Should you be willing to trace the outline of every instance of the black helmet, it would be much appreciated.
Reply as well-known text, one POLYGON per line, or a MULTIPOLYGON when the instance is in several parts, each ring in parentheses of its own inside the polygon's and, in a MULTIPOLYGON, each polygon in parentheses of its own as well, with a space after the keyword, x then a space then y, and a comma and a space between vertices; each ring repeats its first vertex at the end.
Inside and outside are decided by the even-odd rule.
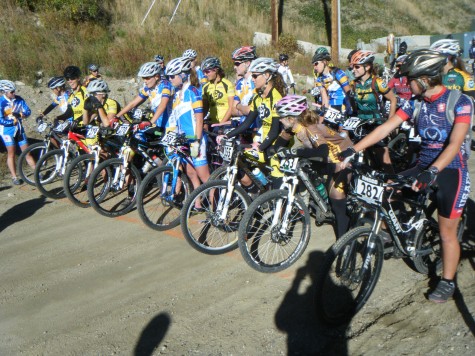
POLYGON ((325 60, 331 60, 331 57, 328 51, 325 47, 319 47, 315 52, 313 57, 312 59, 312 63, 314 63, 325 60))
POLYGON ((447 57, 439 52, 426 49, 422 49, 413 52, 407 56, 400 69, 400 74, 397 76, 406 76, 411 79, 415 79, 422 76, 435 77, 441 74, 442 69, 447 62, 447 57))
POLYGON ((404 41, 402 41, 399 46, 399 51, 400 53, 404 53, 406 52, 408 47, 406 42, 404 41))
POLYGON ((79 67, 75 66, 69 66, 64 69, 64 73, 63 74, 66 79, 71 78, 75 79, 76 78, 80 78, 81 74, 81 71, 79 67))
POLYGON ((289 56, 286 54, 281 54, 279 55, 279 59, 282 63, 282 61, 285 61, 289 59, 289 56))

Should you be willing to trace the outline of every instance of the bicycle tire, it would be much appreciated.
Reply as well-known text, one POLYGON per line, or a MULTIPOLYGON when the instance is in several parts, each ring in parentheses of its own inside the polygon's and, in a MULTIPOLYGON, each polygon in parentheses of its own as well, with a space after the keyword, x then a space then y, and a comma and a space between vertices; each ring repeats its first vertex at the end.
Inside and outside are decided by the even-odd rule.
POLYGON ((227 195, 228 182, 225 180, 212 180, 202 185, 194 191, 185 202, 181 215, 181 227, 185 238, 190 245, 197 250, 203 253, 213 255, 225 253, 238 248, 238 234, 239 224, 245 212, 251 203, 251 199, 242 187, 236 185, 233 187, 234 191, 228 208, 228 212, 224 221, 219 218, 220 213, 214 210, 216 203, 220 197, 227 195), (200 199, 203 211, 197 211, 193 209, 197 199, 200 199))
POLYGON ((36 163, 47 151, 47 144, 44 142, 38 142, 28 146, 29 147, 22 151, 17 161, 17 171, 21 179, 26 183, 30 185, 35 186, 34 169, 29 166, 26 159, 26 154, 30 153, 35 161, 36 163))
POLYGON ((227 166, 220 166, 212 172, 211 173, 209 178, 208 181, 217 180, 224 180, 227 172, 227 166))
POLYGON ((123 160, 119 158, 112 158, 100 163, 91 174, 87 188, 89 202, 95 211, 104 216, 109 217, 114 217, 123 215, 132 210, 136 202, 138 186, 140 186, 141 180, 140 171, 132 164, 128 165, 129 176, 131 180, 129 183, 125 183, 121 188, 118 182, 114 182, 114 178, 121 168, 123 160))
POLYGON ((376 238, 373 254, 368 272, 362 278, 358 274, 366 256, 367 240, 371 232, 371 227, 363 226, 350 230, 334 243, 327 251, 321 269, 317 272, 315 299, 314 298, 316 312, 318 319, 325 324, 333 326, 338 326, 348 323, 364 306, 374 290, 381 272, 384 255, 383 244, 380 238, 376 238))
MULTIPOLYGON (((167 230, 178 226, 180 222, 180 216, 184 201, 188 198, 192 190, 192 186, 187 176, 183 172, 179 171, 179 176, 185 189, 175 196, 172 201, 167 200, 166 193, 163 197, 162 190, 164 187, 164 181, 171 183, 170 179, 173 175, 173 168, 170 166, 162 166, 154 169, 147 174, 139 188, 137 195, 137 209, 140 217, 144 224, 153 229, 159 231, 167 230)), ((166 192, 169 192, 170 186, 167 184, 166 192)))
POLYGON ((84 154, 71 161, 66 170, 63 181, 65 195, 73 204, 79 207, 84 208, 90 207, 87 191, 87 186, 88 180, 92 172, 91 167, 93 168, 95 163, 95 154, 84 154))
POLYGON ((254 200, 242 218, 239 228, 238 244, 242 255, 248 265, 259 272, 268 273, 273 273, 281 271, 289 267, 299 259, 307 247, 310 238, 311 228, 311 218, 308 208, 300 197, 296 196, 292 207, 289 233, 283 234, 279 231, 282 225, 282 215, 286 205, 288 192, 284 190, 272 190, 263 194, 254 200), (277 226, 271 228, 272 219, 277 214, 280 218, 277 226), (276 208, 276 203, 283 198, 282 210, 278 212, 276 208), (300 230, 298 225, 302 225, 300 230))
POLYGON ((35 184, 42 195, 52 199, 60 199, 65 197, 65 194, 63 184, 63 176, 61 171, 65 157, 64 155, 64 151, 60 149, 56 149, 44 154, 37 162, 35 170, 35 184))

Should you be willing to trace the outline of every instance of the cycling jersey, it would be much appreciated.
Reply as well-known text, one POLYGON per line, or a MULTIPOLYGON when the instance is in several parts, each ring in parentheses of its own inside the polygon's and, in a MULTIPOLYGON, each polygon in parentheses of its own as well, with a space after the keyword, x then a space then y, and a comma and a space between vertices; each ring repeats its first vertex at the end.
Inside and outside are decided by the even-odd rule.
POLYGON ((16 140, 20 146, 27 144, 27 138, 22 123, 22 118, 17 116, 27 117, 31 114, 31 110, 21 96, 16 96, 11 100, 4 96, 0 97, 0 135, 6 147, 15 145, 16 140), (16 117, 16 125, 14 122, 16 117))
MULTIPOLYGON (((453 127, 446 115, 446 105, 450 91, 444 87, 440 94, 434 95, 430 98, 425 98, 422 102, 417 121, 417 129, 422 140, 418 163, 423 169, 429 167, 437 158, 447 145, 453 127)), ((462 95, 455 105, 454 112, 454 124, 459 123, 466 123, 470 124, 473 113, 473 105, 471 99, 462 95)), ((465 150, 465 145, 462 145, 459 151, 447 168, 462 169, 467 171, 467 162, 468 156, 465 150)), ((408 101, 397 111, 397 115, 404 120, 412 118, 414 110, 413 105, 408 101)))
MULTIPOLYGON (((170 82, 166 80, 162 80, 152 89, 148 88, 146 85, 140 90, 138 95, 144 100, 149 99, 151 108, 155 113, 161 102, 162 98, 171 98, 173 91, 172 86, 170 82)), ((157 127, 166 128, 167 126, 169 115, 172 108, 171 101, 169 99, 167 107, 164 111, 159 117, 155 123, 157 127)))
POLYGON ((355 84, 355 97, 358 110, 357 116, 361 119, 368 120, 373 118, 381 120, 382 116, 380 112, 379 107, 377 95, 383 95, 387 94, 390 90, 382 79, 378 77, 374 80, 374 89, 376 92, 373 91, 372 85, 374 76, 370 76, 364 83, 357 81, 355 84))
POLYGON ((459 90, 466 94, 475 98, 475 86, 473 78, 471 78, 469 74, 457 68, 451 68, 443 77, 443 85, 447 87, 448 89, 453 90, 459 90))
POLYGON ((329 98, 329 102, 330 106, 343 106, 346 96, 343 87, 348 86, 349 90, 349 81, 344 71, 338 68, 331 68, 328 74, 323 73, 318 76, 315 80, 315 86, 321 88, 321 87, 325 88, 329 98))
POLYGON ((285 84, 288 88, 291 84, 295 84, 291 71, 288 65, 287 66, 280 64, 279 63, 278 72, 281 74, 285 84))
POLYGON ((263 151, 267 149, 274 141, 278 136, 280 132, 280 118, 275 110, 275 105, 283 96, 274 88, 272 88, 267 97, 263 98, 259 95, 255 95, 252 100, 250 111, 250 115, 253 113, 257 113, 256 124, 258 131, 256 137, 256 141, 261 143, 260 150, 263 151))
POLYGON ((87 98, 88 94, 86 89, 84 86, 80 86, 78 90, 74 92, 70 92, 70 94, 68 100, 68 104, 71 105, 73 112, 73 119, 78 121, 79 125, 82 125, 82 118, 84 106, 85 99, 87 98))
POLYGON ((96 76, 92 74, 91 74, 87 76, 84 81, 83 86, 87 88, 88 84, 92 81, 95 80, 100 79, 103 77, 99 74, 96 76))
POLYGON ((393 77, 389 82, 388 84, 388 88, 393 89, 394 89, 395 94, 400 98, 406 100, 410 100, 412 96, 412 92, 411 92, 409 83, 407 79, 407 77, 403 76, 405 77, 397 78, 393 77))
POLYGON ((200 85, 199 89, 198 87, 197 89, 202 93, 202 89, 203 87, 208 81, 207 77, 205 76, 202 70, 199 66, 196 66, 195 68, 196 72, 200 85))
MULTIPOLYGON (((254 95, 256 94, 254 81, 252 79, 252 75, 247 78, 243 77, 238 80, 236 84, 235 90, 236 96, 235 94, 234 101, 239 101, 242 105, 247 106, 249 105, 254 95)), ((247 115, 242 115, 240 118, 240 124, 244 121, 247 115)))
POLYGON ((224 117, 229 108, 228 98, 234 98, 235 94, 234 86, 230 81, 223 77, 219 82, 215 83, 208 82, 203 86, 202 91, 202 97, 208 104, 209 119, 211 124, 220 123, 224 117))

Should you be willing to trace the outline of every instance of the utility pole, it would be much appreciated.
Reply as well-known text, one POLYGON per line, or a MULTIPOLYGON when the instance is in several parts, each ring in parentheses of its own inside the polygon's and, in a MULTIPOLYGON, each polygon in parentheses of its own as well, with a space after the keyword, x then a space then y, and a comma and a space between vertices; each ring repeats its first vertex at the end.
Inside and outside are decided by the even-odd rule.
POLYGON ((339 47, 340 40, 339 7, 339 0, 332 0, 331 23, 331 56, 334 62, 339 63, 339 52, 340 48, 339 47))
POLYGON ((277 45, 278 41, 279 34, 278 31, 279 27, 278 22, 278 7, 277 0, 271 0, 271 19, 272 23, 271 25, 272 31, 271 29, 272 40, 272 44, 273 46, 277 45))

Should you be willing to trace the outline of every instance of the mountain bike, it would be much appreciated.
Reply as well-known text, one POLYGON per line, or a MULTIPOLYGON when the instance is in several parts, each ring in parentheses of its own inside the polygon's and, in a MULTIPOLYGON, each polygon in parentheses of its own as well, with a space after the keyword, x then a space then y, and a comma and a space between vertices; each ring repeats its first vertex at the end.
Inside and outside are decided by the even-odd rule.
POLYGON ((255 196, 263 192, 267 189, 251 170, 259 163, 247 157, 244 150, 251 145, 241 145, 237 139, 233 138, 222 141, 220 152, 224 165, 212 174, 219 178, 209 179, 207 183, 194 190, 184 204, 181 214, 181 227, 185 238, 191 246, 201 252, 208 254, 221 254, 237 248, 239 222, 248 208, 251 202, 251 197, 239 182, 239 177, 246 173, 256 188, 255 196), (199 204, 201 208, 195 208, 199 204))

